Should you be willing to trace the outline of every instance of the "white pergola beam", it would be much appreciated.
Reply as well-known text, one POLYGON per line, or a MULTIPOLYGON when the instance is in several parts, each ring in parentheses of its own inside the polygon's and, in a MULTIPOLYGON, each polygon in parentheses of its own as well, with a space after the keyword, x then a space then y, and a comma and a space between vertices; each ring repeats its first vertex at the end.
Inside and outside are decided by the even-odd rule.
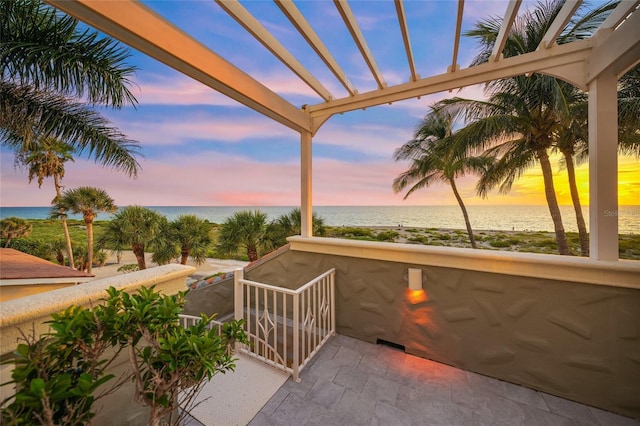
POLYGON ((409 66, 411 77, 411 81, 417 81, 419 77, 417 73, 413 56, 408 28, 404 6, 403 0, 394 0, 400 28, 403 40, 405 50, 409 66))
POLYGON ((326 101, 333 98, 332 94, 272 35, 265 27, 240 4, 238 0, 216 0, 220 7, 224 10, 251 34, 277 58, 282 62, 293 72, 326 101))
POLYGON ((142 4, 129 0, 110 1, 80 0, 73 1, 61 0, 46 0, 49 4, 101 31, 150 56, 188 76, 296 131, 309 130, 310 121, 307 115, 284 99, 238 68, 234 66, 142 4))
POLYGON ((614 29, 623 21, 635 10, 640 6, 640 0, 626 0, 620 2, 617 6, 610 14, 597 31, 601 31, 610 29, 614 29))
POLYGON ((454 38, 454 44, 452 62, 449 71, 454 73, 459 67, 457 63, 458 53, 460 41, 462 23, 464 7, 464 0, 458 0, 458 5, 456 25, 455 33, 454 38))
POLYGON ((589 82, 597 78, 601 73, 611 71, 619 77, 640 61, 640 10, 636 10, 626 19, 622 25, 614 31, 610 30, 597 33, 593 38, 595 43, 591 56, 587 66, 587 80, 589 82))
POLYGON ((333 0, 336 6, 355 42, 380 89, 385 88, 387 85, 378 67, 372 54, 369 49, 365 39, 353 14, 346 0, 333 0))
POLYGON ((338 64, 330 52, 295 5, 292 0, 274 0, 284 14, 308 43, 339 81, 343 85, 350 95, 354 95, 357 91, 345 73, 338 64))
MULTIPOLYGON (((489 62, 460 70, 455 73, 445 73, 422 79, 416 82, 411 82, 390 87, 382 91, 378 90, 362 93, 348 99, 338 99, 326 103, 309 106, 314 123, 313 128, 317 131, 317 125, 328 116, 345 112, 427 95, 482 83, 495 79, 524 74, 533 71, 542 72, 546 69, 565 69, 568 78, 581 75, 577 70, 582 70, 583 64, 588 60, 592 44, 591 40, 587 39, 568 44, 556 45, 551 48, 507 58, 497 62, 489 62), (571 72, 572 66, 575 72, 571 72)), ((578 86, 586 83, 577 81, 578 86)))
POLYGON ((538 46, 538 49, 548 48, 554 45, 558 37, 567 25, 581 4, 583 0, 567 0, 564 4, 549 28, 538 46))
POLYGON ((517 15, 518 10, 521 4, 522 0, 510 0, 508 5, 496 40, 490 57, 490 61, 497 61, 500 59, 509 34, 510 30, 517 15))

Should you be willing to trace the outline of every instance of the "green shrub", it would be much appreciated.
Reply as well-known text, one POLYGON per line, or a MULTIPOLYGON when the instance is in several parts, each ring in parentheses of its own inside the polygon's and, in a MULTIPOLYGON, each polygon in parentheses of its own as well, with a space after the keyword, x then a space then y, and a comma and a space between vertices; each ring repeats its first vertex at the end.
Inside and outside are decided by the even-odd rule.
POLYGON ((489 242, 489 245, 496 248, 502 248, 511 247, 511 245, 508 241, 497 239, 499 240, 493 240, 489 242))
POLYGON ((399 233, 395 231, 385 231, 378 233, 375 238, 379 241, 395 241, 396 237, 397 239, 399 235, 399 233))

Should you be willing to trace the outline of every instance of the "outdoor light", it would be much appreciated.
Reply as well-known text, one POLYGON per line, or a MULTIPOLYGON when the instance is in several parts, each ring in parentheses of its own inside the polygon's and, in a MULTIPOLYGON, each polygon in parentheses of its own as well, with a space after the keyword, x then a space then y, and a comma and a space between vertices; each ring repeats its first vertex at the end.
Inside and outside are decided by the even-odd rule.
POLYGON ((418 291, 422 290, 422 270, 415 268, 408 268, 408 288, 413 291, 418 291))

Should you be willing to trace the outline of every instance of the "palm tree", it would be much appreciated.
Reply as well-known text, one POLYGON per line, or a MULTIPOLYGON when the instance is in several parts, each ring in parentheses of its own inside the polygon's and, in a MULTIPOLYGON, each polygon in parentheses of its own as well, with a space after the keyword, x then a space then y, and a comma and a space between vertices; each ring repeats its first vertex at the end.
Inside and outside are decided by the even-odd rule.
POLYGON ((111 38, 99 38, 95 31, 78 29, 76 20, 60 13, 38 0, 15 0, 0 2, 0 87, 0 140, 18 153, 28 149, 42 139, 50 137, 65 141, 78 153, 85 151, 99 163, 135 176, 139 168, 135 155, 139 146, 137 142, 128 139, 103 117, 92 109, 92 105, 104 105, 119 108, 128 103, 135 104, 135 99, 128 87, 135 68, 124 64, 130 53, 111 38))
POLYGON ((135 256, 140 270, 146 269, 145 251, 149 244, 154 244, 161 234, 161 230, 166 229, 166 217, 154 211, 144 207, 138 206, 127 206, 118 212, 108 223, 101 240, 100 245, 104 247, 116 247, 119 249, 126 246, 130 246, 135 256))
POLYGON ((217 251, 223 255, 232 255, 236 254, 242 249, 246 250, 247 255, 250 262, 258 260, 258 252, 265 247, 266 241, 267 219, 267 215, 259 210, 253 211, 243 211, 237 212, 229 218, 222 224, 218 238, 217 251))
MULTIPOLYGON (((19 165, 26 167, 29 173, 28 178, 30 183, 36 177, 40 188, 46 177, 53 177, 56 194, 53 203, 62 195, 62 189, 61 180, 64 176, 65 172, 64 162, 73 161, 72 153, 74 149, 69 145, 54 138, 49 137, 42 140, 38 143, 30 146, 29 149, 16 153, 15 162, 19 165)), ((68 254, 69 266, 74 269, 73 253, 70 236, 66 220, 67 216, 64 211, 60 211, 58 216, 61 220, 66 244, 66 250, 68 254)))
POLYGON ((9 217, 0 221, 0 236, 5 239, 5 243, 4 247, 7 248, 10 246, 11 240, 15 238, 19 238, 28 237, 30 234, 32 229, 32 225, 25 219, 17 217, 9 217))
POLYGON ((62 195, 56 202, 51 211, 51 216, 55 218, 60 215, 61 211, 66 212, 68 211, 77 214, 82 214, 86 226, 87 238, 87 256, 88 264, 87 271, 90 275, 92 271, 93 253, 94 246, 93 237, 93 222, 99 212, 115 213, 118 207, 114 204, 114 200, 102 189, 91 187, 79 187, 74 189, 64 191, 62 195))
POLYGON ((451 186, 454 195, 462 211, 471 246, 477 248, 467 210, 456 186, 455 179, 463 176, 467 173, 482 172, 492 160, 488 157, 472 157, 466 156, 466 151, 458 149, 459 145, 453 143, 454 137, 452 133, 452 116, 433 108, 421 122, 412 139, 396 150, 394 156, 395 161, 406 160, 411 160, 411 167, 394 179, 393 188, 396 193, 401 191, 411 184, 411 187, 405 195, 404 199, 418 189, 428 188, 433 182, 443 182, 451 186))
MULTIPOLYGON (((443 101, 441 105, 453 114, 462 113, 473 122, 459 132, 460 139, 472 149, 483 149, 491 147, 486 154, 501 157, 481 178, 478 189, 483 196, 492 188, 499 186, 501 192, 508 192, 514 182, 527 169, 538 163, 542 170, 546 199, 554 225, 559 254, 570 254, 553 183, 552 170, 548 152, 556 142, 556 137, 570 121, 571 106, 581 101, 584 97, 575 87, 549 76, 534 74, 529 76, 518 76, 486 83, 485 92, 490 96, 486 102, 455 98, 451 100, 443 101)), ((517 18, 506 42, 503 54, 508 57, 535 51, 565 2, 558 0, 539 4, 535 10, 517 18)), ((557 41, 561 43, 590 36, 614 5, 609 3, 586 14, 571 23, 557 41)), ((484 63, 490 58, 502 21, 494 18, 478 22, 473 30, 465 33, 480 40, 482 50, 473 61, 472 65, 484 63)), ((571 155, 568 149, 565 155, 571 155)), ((572 164, 573 160, 565 157, 572 164)))
POLYGON ((209 222, 194 215, 181 215, 175 220, 170 222, 168 239, 179 247, 179 251, 181 262, 184 266, 187 262, 190 255, 196 263, 200 264, 204 262, 206 258, 207 250, 212 243, 211 232, 211 226, 209 222))
MULTIPOLYGON (((294 208, 289 213, 280 215, 277 219, 273 221, 268 225, 267 232, 267 240, 270 242, 271 248, 283 246, 287 243, 286 238, 290 236, 301 234, 301 227, 302 221, 300 208, 294 208)), ((324 219, 315 212, 312 213, 312 235, 317 236, 322 236, 325 232, 325 228, 324 219)))

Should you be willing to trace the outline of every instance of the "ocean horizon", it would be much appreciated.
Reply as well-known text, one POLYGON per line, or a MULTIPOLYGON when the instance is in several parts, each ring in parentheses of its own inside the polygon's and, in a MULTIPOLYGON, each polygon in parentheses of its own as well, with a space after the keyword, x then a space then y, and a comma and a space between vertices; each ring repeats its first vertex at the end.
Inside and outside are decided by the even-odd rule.
MULTIPOLYGON (((457 205, 435 206, 411 206, 313 206, 314 213, 322 217, 328 226, 392 226, 457 229, 466 229, 461 209, 457 205)), ((547 205, 473 205, 467 207, 473 230, 553 231, 553 225, 547 205)), ((145 206, 173 220, 182 214, 192 214, 214 223, 222 223, 236 212, 246 210, 259 210, 266 213, 269 221, 289 212, 296 206, 145 206)), ((619 233, 628 234, 637 234, 640 230, 640 205, 638 206, 619 206, 618 215, 619 233)), ((29 219, 47 219, 51 207, 0 207, 0 219, 14 216, 29 219)), ((560 206, 565 231, 578 232, 573 206, 560 206)), ((109 220, 113 215, 100 213, 95 220, 109 220)), ((588 224, 588 207, 584 206, 583 213, 588 224)), ((82 219, 81 215, 69 215, 73 219, 82 219)))

